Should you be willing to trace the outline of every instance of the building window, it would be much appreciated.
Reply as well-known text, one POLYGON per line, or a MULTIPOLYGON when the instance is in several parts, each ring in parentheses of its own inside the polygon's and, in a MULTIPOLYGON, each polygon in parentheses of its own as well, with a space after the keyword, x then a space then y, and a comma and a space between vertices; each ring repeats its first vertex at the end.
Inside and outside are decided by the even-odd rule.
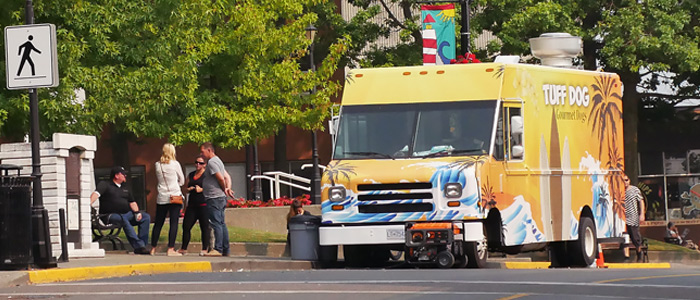
MULTIPOLYGON (((146 202, 146 196, 149 191, 146 189, 145 178, 145 166, 141 165, 131 166, 128 175, 126 185, 131 189, 131 193, 140 209, 143 210, 147 209, 146 202)), ((110 175, 111 168, 95 168, 95 175, 96 183, 111 180, 110 175)))
POLYGON ((700 150, 696 149, 683 152, 652 152, 639 154, 640 167, 639 186, 646 196, 647 206, 647 212, 646 216, 648 221, 673 221, 679 224, 700 224, 700 150))

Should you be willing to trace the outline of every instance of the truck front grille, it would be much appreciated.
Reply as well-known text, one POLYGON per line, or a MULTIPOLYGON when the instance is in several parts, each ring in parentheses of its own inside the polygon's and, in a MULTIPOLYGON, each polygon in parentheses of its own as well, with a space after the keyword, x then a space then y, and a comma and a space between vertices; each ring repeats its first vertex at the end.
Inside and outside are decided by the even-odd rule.
POLYGON ((431 192, 432 184, 430 183, 393 183, 389 184, 362 184, 357 187, 359 192, 358 199, 360 201, 371 201, 394 200, 412 200, 433 199, 432 190, 431 192))
POLYGON ((409 203, 407 204, 386 204, 364 205, 359 205, 358 208, 359 213, 395 213, 418 212, 427 212, 433 210, 433 203, 409 203))

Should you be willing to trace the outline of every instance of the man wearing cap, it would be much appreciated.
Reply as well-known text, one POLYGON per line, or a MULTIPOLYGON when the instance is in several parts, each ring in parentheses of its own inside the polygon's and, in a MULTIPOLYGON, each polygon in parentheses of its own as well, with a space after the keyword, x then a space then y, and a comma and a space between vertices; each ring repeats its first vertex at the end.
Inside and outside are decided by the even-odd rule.
POLYGON ((121 225, 128 240, 134 250, 134 254, 151 254, 147 248, 150 223, 150 215, 139 210, 138 206, 130 192, 123 184, 126 180, 126 170, 120 166, 112 168, 110 175, 111 181, 103 181, 98 184, 96 189, 91 196, 91 205, 99 198, 99 212, 101 215, 108 214, 106 221, 112 224, 117 224, 121 225), (137 234, 133 226, 138 226, 138 236, 137 234))

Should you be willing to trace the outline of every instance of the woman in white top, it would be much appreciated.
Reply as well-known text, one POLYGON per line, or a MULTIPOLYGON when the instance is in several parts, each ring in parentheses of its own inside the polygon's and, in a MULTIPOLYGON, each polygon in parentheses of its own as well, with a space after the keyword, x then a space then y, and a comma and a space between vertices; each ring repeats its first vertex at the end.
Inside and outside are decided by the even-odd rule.
POLYGON ((165 221, 166 215, 170 214, 170 226, 168 238, 168 245, 167 256, 181 256, 182 254, 174 250, 175 240, 177 236, 180 213, 182 206, 181 204, 170 204, 170 195, 178 195, 182 196, 181 187, 185 181, 181 166, 176 159, 176 154, 174 145, 167 143, 162 147, 162 155, 159 161, 155 163, 155 171, 157 178, 157 190, 158 192, 156 204, 156 212, 154 225, 151 237, 151 254, 154 254, 160 236, 160 232, 165 221))

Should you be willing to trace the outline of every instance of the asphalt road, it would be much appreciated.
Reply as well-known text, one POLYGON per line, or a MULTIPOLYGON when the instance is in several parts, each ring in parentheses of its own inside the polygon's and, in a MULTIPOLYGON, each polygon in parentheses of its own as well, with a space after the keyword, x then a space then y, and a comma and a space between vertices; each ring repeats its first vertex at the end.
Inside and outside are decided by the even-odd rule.
POLYGON ((700 267, 675 267, 671 269, 549 269, 527 270, 487 269, 478 270, 462 269, 441 270, 437 269, 342 269, 299 271, 234 272, 173 274, 129 277, 92 281, 26 286, 0 289, 0 297, 15 299, 62 298, 69 299, 191 299, 283 299, 325 300, 348 299, 358 300, 393 299, 602 299, 700 299, 700 267))

